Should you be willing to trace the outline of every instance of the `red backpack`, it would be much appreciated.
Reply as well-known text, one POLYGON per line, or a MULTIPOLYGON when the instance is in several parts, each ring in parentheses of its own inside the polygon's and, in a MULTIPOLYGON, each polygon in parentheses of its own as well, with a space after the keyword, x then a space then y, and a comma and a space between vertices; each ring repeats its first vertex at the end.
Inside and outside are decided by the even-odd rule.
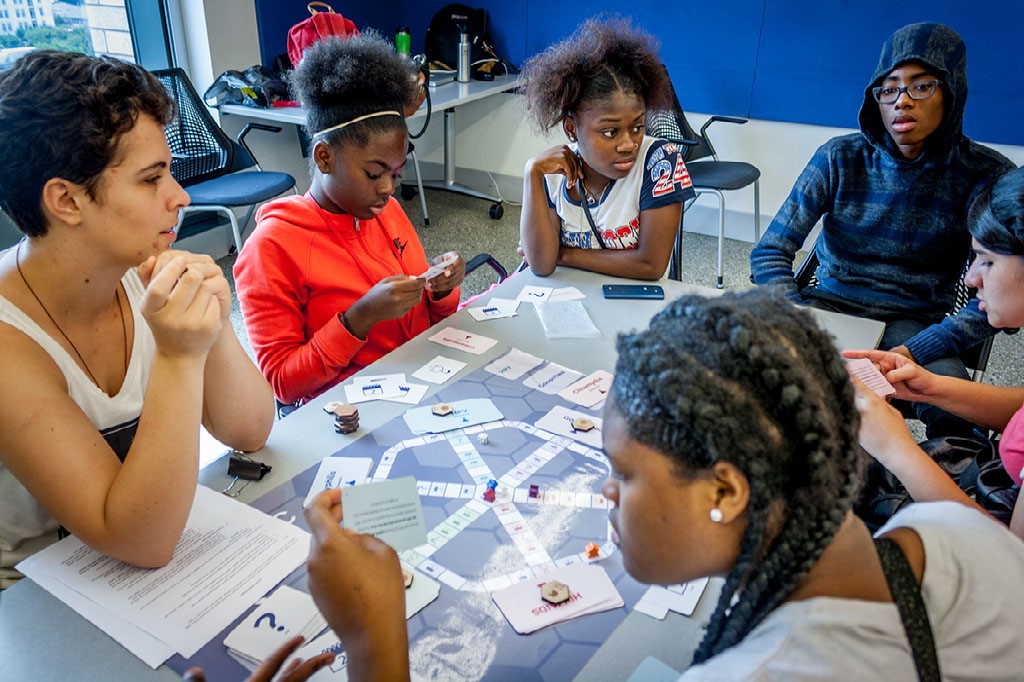
POLYGON ((293 26, 289 31, 287 37, 287 49, 289 58, 293 66, 297 67, 302 58, 304 51, 314 43, 323 38, 331 36, 338 36, 345 37, 359 34, 359 30, 352 21, 337 13, 326 2, 310 2, 307 7, 311 17, 293 26), (317 11, 314 6, 326 7, 326 11, 317 11))

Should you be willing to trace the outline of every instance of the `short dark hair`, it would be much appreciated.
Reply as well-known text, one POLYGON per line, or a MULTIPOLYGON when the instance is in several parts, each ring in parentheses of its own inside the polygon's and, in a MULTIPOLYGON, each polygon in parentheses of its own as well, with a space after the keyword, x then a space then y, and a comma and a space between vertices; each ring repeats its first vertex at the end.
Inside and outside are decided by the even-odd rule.
POLYGON ((810 314, 789 304, 776 292, 762 288, 713 298, 685 295, 654 317, 647 331, 620 336, 612 395, 631 437, 671 458, 680 477, 691 478, 720 462, 728 462, 744 473, 750 484, 748 521, 737 561, 727 578, 694 663, 699 663, 739 642, 792 592, 834 537, 860 490, 866 458, 858 443, 859 417, 853 405, 853 389, 837 350, 810 314))
POLYGON ((90 197, 96 198, 102 171, 108 167, 116 155, 121 137, 134 127, 141 113, 164 125, 173 118, 174 105, 166 90, 154 76, 139 66, 108 57, 91 57, 84 54, 42 50, 29 53, 19 59, 11 70, 0 74, 0 144, 4 157, 0 165, 0 205, 23 233, 31 237, 45 235, 47 227, 41 203, 43 188, 48 181, 58 177, 84 186, 90 197))
POLYGON ((973 237, 986 248, 996 253, 1007 255, 1024 256, 1024 167, 1009 171, 1000 177, 981 193, 972 205, 968 218, 968 227, 973 237))
MULTIPOLYGON (((415 74, 406 58, 396 54, 390 42, 373 30, 348 38, 332 37, 317 41, 305 53, 301 62, 290 78, 292 93, 302 104, 306 115, 308 133, 312 136, 318 132, 368 114, 391 110, 402 112, 407 104, 413 101, 418 86, 414 79, 415 74)), ((365 147, 371 134, 406 129, 404 116, 385 116, 370 118, 320 137, 333 147, 349 143, 365 147)))
POLYGON ((522 78, 531 116, 542 131, 547 131, 587 104, 601 101, 619 91, 637 95, 649 109, 660 110, 667 108, 671 97, 668 76, 657 55, 657 41, 650 35, 634 27, 629 20, 621 18, 597 17, 585 22, 569 37, 527 60, 523 65, 522 78))

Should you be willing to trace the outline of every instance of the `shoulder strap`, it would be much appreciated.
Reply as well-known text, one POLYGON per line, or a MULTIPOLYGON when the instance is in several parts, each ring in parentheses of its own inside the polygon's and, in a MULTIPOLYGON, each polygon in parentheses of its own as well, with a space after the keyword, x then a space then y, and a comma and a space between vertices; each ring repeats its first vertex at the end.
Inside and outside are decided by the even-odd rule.
POLYGON ((894 540, 887 538, 876 538, 875 543, 885 576, 902 621, 912 652, 919 679, 923 682, 940 682, 941 676, 933 635, 925 606, 913 572, 903 552, 894 540))

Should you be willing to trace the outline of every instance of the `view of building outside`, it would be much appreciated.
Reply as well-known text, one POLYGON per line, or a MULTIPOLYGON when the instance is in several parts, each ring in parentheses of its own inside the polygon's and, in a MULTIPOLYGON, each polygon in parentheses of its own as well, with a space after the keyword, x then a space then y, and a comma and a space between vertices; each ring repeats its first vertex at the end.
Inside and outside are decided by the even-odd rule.
POLYGON ((0 70, 10 68, 17 59, 35 49, 51 49, 81 52, 92 55, 108 55, 131 61, 135 59, 125 0, 0 0, 0 70))

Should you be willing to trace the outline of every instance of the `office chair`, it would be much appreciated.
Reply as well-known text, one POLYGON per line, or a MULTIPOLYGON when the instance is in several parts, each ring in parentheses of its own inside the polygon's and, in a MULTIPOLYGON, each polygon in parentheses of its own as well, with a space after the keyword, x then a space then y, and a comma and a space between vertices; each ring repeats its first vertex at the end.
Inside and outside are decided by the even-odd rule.
MULTIPOLYGON (((713 123, 720 122, 744 124, 746 119, 728 116, 712 116, 702 127, 698 136, 687 121, 674 89, 669 80, 672 97, 672 110, 648 112, 646 123, 646 134, 652 137, 666 139, 685 146, 684 160, 694 189, 698 196, 706 193, 713 194, 718 198, 719 216, 717 287, 723 289, 723 254, 725 223, 725 191, 739 190, 752 184, 754 195, 754 219, 755 243, 760 237, 759 204, 759 169, 749 163, 720 160, 706 131, 713 123)), ((670 265, 669 277, 678 281, 681 277, 683 219, 682 214, 670 265)))
MULTIPOLYGON (((960 357, 971 376, 972 380, 979 382, 983 380, 991 352, 994 339, 994 334, 960 353, 960 357)), ((815 241, 805 258, 796 269, 794 276, 799 291, 818 286, 818 281, 816 274, 819 262, 816 250, 817 241, 815 241)), ((967 286, 964 280, 972 260, 968 258, 956 287, 954 304, 947 315, 952 315, 968 304, 976 291, 967 286)), ((1017 333, 1017 329, 1010 330, 999 330, 1010 334, 1017 333)))
MULTIPOLYGON (((263 171, 244 141, 246 135, 254 129, 278 133, 279 127, 250 123, 238 134, 237 141, 232 141, 216 123, 185 73, 179 68, 153 71, 176 102, 177 117, 164 128, 172 156, 171 173, 191 197, 191 205, 182 210, 181 222, 188 213, 210 212, 222 215, 230 222, 236 250, 241 251, 244 231, 259 204, 295 187, 295 179, 287 173, 263 171), (240 223, 231 207, 248 207, 244 218, 240 223), (256 170, 243 173, 236 172, 251 168, 256 170)), ((209 229, 220 223, 211 221, 193 232, 209 229)))

